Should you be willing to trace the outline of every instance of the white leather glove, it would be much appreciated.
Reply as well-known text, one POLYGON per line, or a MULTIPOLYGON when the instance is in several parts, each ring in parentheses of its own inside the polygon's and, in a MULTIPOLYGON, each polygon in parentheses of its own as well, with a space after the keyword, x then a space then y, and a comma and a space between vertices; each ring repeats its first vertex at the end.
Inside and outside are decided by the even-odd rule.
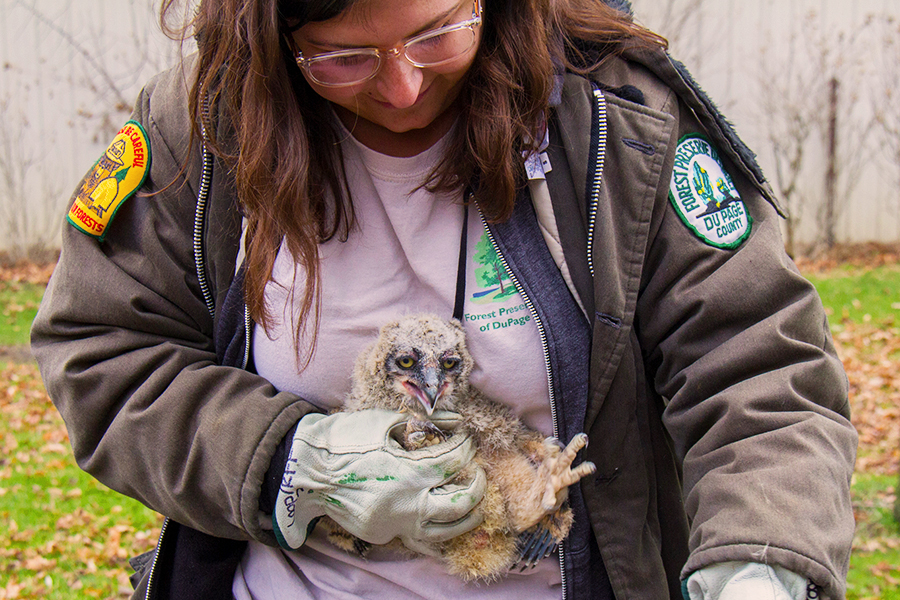
POLYGON ((687 579, 687 589, 690 600, 805 600, 812 599, 825 600, 816 586, 803 577, 779 566, 772 566, 756 563, 726 562, 698 570, 687 579))
MULTIPOLYGON (((352 535, 372 544, 385 544, 398 537, 407 548, 426 554, 436 554, 435 545, 469 531, 481 523, 483 516, 476 508, 484 493, 486 480, 482 469, 476 468, 472 477, 463 482, 453 481, 462 468, 469 464, 476 452, 473 443, 463 432, 453 433, 445 442, 413 451, 405 451, 391 434, 404 428, 409 415, 388 410, 371 409, 356 412, 306 415, 298 424, 273 515, 274 530, 280 544, 289 550, 301 547, 319 516, 327 515, 352 535)), ((461 418, 455 413, 436 411, 431 419, 440 429, 449 433, 458 427, 461 418)))

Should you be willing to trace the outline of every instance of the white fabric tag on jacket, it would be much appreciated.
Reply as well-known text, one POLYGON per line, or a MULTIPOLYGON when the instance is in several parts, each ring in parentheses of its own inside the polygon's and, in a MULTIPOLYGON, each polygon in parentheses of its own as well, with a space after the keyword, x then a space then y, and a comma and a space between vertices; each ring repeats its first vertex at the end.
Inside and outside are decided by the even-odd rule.
POLYGON ((545 151, 549 145, 549 130, 545 127, 544 138, 537 152, 527 153, 523 153, 525 167, 527 176, 529 180, 534 180, 545 179, 545 175, 553 170, 550 161, 549 156, 545 151))
POLYGON ((548 154, 544 151, 539 154, 535 153, 530 154, 526 159, 525 163, 526 173, 529 180, 534 180, 545 179, 545 175, 552 170, 548 154))

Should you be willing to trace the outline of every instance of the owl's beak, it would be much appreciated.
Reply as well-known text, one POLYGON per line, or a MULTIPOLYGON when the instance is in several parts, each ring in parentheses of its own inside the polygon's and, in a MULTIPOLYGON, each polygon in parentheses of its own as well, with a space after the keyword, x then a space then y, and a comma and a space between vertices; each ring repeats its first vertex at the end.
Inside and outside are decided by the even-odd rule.
POLYGON ((445 387, 442 383, 442 378, 439 371, 436 367, 427 366, 423 371, 423 394, 419 396, 419 400, 425 408, 427 414, 431 416, 440 397, 445 387))
POLYGON ((444 381, 438 368, 428 366, 422 369, 422 375, 421 380, 414 382, 408 380, 404 382, 404 386, 419 402, 425 410, 427 415, 431 416, 435 408, 443 393, 448 388, 448 383, 444 381))

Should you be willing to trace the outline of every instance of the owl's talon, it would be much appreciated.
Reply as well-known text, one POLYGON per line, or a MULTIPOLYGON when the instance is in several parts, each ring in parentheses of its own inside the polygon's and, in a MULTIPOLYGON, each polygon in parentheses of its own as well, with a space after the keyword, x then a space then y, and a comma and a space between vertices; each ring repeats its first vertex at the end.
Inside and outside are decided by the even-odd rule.
POLYGON ((373 545, 361 539, 354 537, 353 544, 354 550, 362 557, 364 558, 373 545))
POLYGON ((447 435, 442 431, 432 422, 414 418, 407 422, 405 446, 407 450, 413 450, 434 445, 446 440, 447 435))
POLYGON ((409 444, 415 447, 419 447, 423 445, 426 440, 427 434, 423 431, 414 431, 416 432, 409 433, 407 437, 409 444))
POLYGON ((520 535, 519 539, 521 547, 517 561, 509 568, 513 569, 521 564, 520 573, 529 568, 534 568, 538 562, 549 555, 552 550, 558 543, 549 529, 540 524, 520 535))
POLYGON ((555 448, 561 451, 565 448, 565 444, 562 443, 562 441, 555 437, 552 436, 545 438, 544 442, 547 446, 555 448))

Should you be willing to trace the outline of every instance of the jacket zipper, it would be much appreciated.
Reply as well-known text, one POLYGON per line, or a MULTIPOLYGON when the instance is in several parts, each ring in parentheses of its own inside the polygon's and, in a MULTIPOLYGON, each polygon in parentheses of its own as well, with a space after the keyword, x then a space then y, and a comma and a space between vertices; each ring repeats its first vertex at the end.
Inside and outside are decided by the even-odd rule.
MULTIPOLYGON (((203 249, 204 226, 206 218, 213 166, 212 156, 205 145, 206 133, 205 127, 201 126, 201 149, 202 165, 201 176, 195 212, 193 235, 193 251, 198 281, 206 306, 211 318, 215 319, 215 306, 206 275, 206 267, 203 249)), ((145 600, 149 600, 153 587, 155 571, 164 535, 170 519, 165 517, 157 544, 157 550, 151 566, 145 600)), ((208 114, 208 103, 204 101, 203 109, 204 114, 208 114)), ((245 348, 245 367, 247 361, 245 348)))
MULTIPOLYGON (((206 275, 206 267, 203 249, 204 225, 206 218, 213 166, 212 157, 204 143, 201 147, 202 163, 202 170, 197 202, 194 225, 193 246, 196 269, 199 283, 210 316, 215 320, 215 305, 206 275)), ((244 314, 245 342, 241 368, 245 370, 249 362, 250 348, 251 321, 249 311, 245 303, 244 314)), ((205 129, 201 125, 202 137, 206 138, 205 129)), ((203 110, 207 110, 206 105, 203 110)))
MULTIPOLYGON (((597 151, 594 157, 594 163, 589 222, 588 242, 587 246, 589 270, 594 277, 593 258, 593 239, 599 202, 599 197, 605 161, 605 152, 607 136, 606 102, 602 91, 595 86, 593 92, 596 102, 597 111, 595 117, 598 128, 598 136, 595 147, 597 151)), ((482 212, 478 206, 480 219, 490 242, 535 321, 540 337, 547 372, 549 397, 554 438, 559 436, 558 413, 553 384, 553 377, 546 331, 533 303, 510 268, 506 259, 499 248, 482 212)), ((562 600, 566 600, 568 594, 564 554, 564 547, 559 545, 559 554, 562 600)))
POLYGON ((157 547, 151 566, 148 582, 147 590, 145 596, 145 600, 150 600, 151 596, 151 591, 153 587, 153 580, 157 563, 159 558, 159 554, 162 546, 163 535, 164 535, 170 519, 166 517, 163 522, 158 540, 157 547))
MULTIPOLYGON (((195 214, 193 238, 193 250, 198 280, 205 303, 211 317, 215 318, 215 307, 206 274, 206 268, 203 247, 203 238, 213 166, 212 157, 205 144, 206 134, 205 128, 201 125, 201 133, 202 139, 201 144, 202 170, 195 214)), ((207 111, 208 107, 204 101, 203 111, 207 111)))
POLYGON ((244 324, 245 332, 244 351, 241 368, 242 370, 246 370, 249 362, 251 347, 251 326, 252 322, 250 316, 249 309, 244 302, 244 324))
POLYGON ((596 153, 594 157, 594 166, 588 225, 587 255, 589 270, 592 277, 594 276, 593 253, 593 243, 602 177, 605 163, 605 151, 607 136, 606 102, 602 91, 595 84, 593 92, 596 102, 596 109, 595 120, 597 127, 596 153))
MULTIPOLYGON (((549 349, 546 331, 533 303, 510 268, 508 263, 496 242, 493 234, 480 208, 476 205, 481 221, 487 236, 502 264, 530 312, 538 329, 545 361, 548 381, 548 388, 553 429, 553 436, 559 438, 558 416, 549 349)), ((567 582, 565 569, 563 545, 559 545, 559 559, 561 579, 562 600, 567 600, 567 582)))

